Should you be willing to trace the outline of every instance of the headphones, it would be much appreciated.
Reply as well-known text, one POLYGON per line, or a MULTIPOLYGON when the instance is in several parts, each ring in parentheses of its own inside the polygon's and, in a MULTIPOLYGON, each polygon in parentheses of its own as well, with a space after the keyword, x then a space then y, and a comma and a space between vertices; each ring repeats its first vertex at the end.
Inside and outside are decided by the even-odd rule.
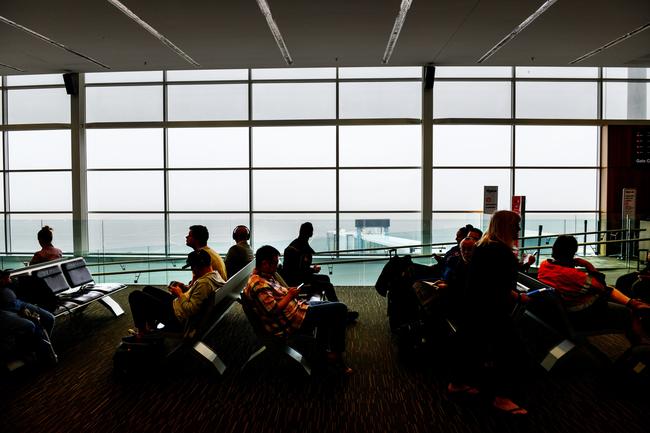
POLYGON ((244 240, 248 241, 250 238, 250 231, 248 227, 244 225, 239 225, 234 228, 232 235, 233 240, 237 241, 238 235, 237 237, 238 234, 245 238, 244 240))

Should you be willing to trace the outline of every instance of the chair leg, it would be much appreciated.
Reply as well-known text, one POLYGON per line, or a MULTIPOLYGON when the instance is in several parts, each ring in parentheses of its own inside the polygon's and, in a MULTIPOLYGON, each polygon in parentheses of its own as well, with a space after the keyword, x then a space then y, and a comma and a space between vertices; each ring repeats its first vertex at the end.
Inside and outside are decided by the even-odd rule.
POLYGON ((242 370, 245 369, 248 364, 254 359, 268 349, 267 348, 265 345, 262 345, 259 349, 252 354, 244 364, 242 367, 242 370))
POLYGON ((194 350, 210 362, 218 371, 222 376, 226 368, 226 366, 216 353, 209 347, 205 344, 200 341, 193 346, 194 350))
POLYGON ((110 311, 117 317, 125 313, 124 312, 124 311, 118 303, 109 296, 106 296, 102 298, 98 300, 98 301, 110 311))
POLYGON ((285 346, 284 351, 287 355, 300 364, 308 376, 311 376, 311 368, 307 362, 304 356, 294 349, 289 346, 285 346))
POLYGON ((549 372, 553 368, 557 361, 568 353, 576 347, 574 343, 570 341, 565 339, 551 349, 541 363, 541 366, 549 372))

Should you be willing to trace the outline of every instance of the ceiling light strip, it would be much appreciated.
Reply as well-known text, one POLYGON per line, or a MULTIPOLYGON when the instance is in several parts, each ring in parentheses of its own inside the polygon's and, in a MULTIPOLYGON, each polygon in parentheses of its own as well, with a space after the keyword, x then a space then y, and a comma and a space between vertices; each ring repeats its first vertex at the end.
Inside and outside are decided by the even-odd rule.
POLYGON ((269 28, 278 46, 285 61, 289 65, 293 65, 293 60, 290 54, 279 29, 273 18, 271 13, 270 8, 266 0, 256 0, 260 10, 264 16, 267 22, 269 28))
POLYGON ((202 66, 167 38, 125 6, 117 0, 106 0, 123 13, 125 15, 131 19, 155 37, 187 62, 198 68, 202 66))
POLYGON ((26 71, 19 68, 15 67, 2 63, 0 63, 0 67, 2 67, 14 70, 18 72, 26 72, 26 71))
POLYGON ((83 58, 103 68, 107 69, 111 69, 110 67, 92 58, 70 48, 41 34, 13 21, 2 16, 0 16, 0 21, 17 29, 27 33, 61 49, 83 58))
POLYGON ((479 64, 484 62, 496 53, 500 49, 512 40, 536 19, 553 5, 558 0, 548 0, 537 9, 537 10, 494 46, 483 55, 477 62, 479 64))
POLYGON ((641 32, 650 28, 650 22, 649 22, 609 42, 604 45, 589 52, 581 56, 574 60, 569 63, 571 65, 578 63, 600 53, 601 52, 630 38, 641 32))
POLYGON ((407 14, 413 0, 402 0, 398 14, 395 20, 394 25, 389 38, 384 54, 382 58, 382 63, 387 64, 391 57, 395 46, 399 36, 407 14))

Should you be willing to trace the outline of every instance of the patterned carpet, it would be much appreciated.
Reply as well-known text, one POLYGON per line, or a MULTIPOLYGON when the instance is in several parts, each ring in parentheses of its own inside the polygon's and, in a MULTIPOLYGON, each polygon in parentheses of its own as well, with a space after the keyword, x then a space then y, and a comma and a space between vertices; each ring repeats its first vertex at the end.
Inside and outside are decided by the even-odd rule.
MULTIPOLYGON (((235 306, 220 325, 214 346, 229 367, 224 376, 217 375, 195 356, 184 357, 163 367, 160 375, 151 374, 127 381, 113 376, 112 357, 120 338, 131 325, 130 313, 115 319, 100 305, 91 306, 80 315, 60 319, 52 336, 61 360, 56 367, 41 371, 23 371, 2 380, 0 432, 22 432, 338 432, 590 432, 629 433, 650 431, 650 399, 644 395, 629 396, 604 379, 609 372, 585 354, 576 353, 550 374, 538 367, 517 371, 528 390, 522 400, 531 413, 527 420, 516 420, 494 413, 487 403, 461 404, 450 401, 444 393, 447 378, 444 347, 434 348, 410 358, 400 356, 388 329, 385 300, 369 287, 346 287, 338 289, 341 298, 362 314, 359 322, 349 328, 347 358, 356 373, 348 379, 330 375, 306 377, 297 366, 264 354, 242 371, 240 366, 256 348, 256 340, 239 306, 235 306)), ((622 353, 626 343, 620 336, 600 337, 596 343, 612 356, 622 353)), ((128 290, 117 295, 116 299, 126 310, 128 290)))

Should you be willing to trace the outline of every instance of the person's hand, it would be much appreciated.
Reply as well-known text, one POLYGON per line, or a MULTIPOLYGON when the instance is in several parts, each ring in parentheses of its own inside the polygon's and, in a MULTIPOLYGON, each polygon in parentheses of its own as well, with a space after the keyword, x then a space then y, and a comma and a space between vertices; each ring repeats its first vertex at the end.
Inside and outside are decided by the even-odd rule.
POLYGON ((448 284, 443 280, 438 280, 433 283, 433 284, 440 289, 444 289, 447 288, 448 284))
POLYGON ((535 255, 529 253, 525 259, 525 264, 529 266, 530 266, 536 262, 536 258, 535 255))
POLYGON ((313 265, 313 269, 314 273, 319 273, 321 269, 321 266, 319 265, 313 265))
POLYGON ((292 299, 297 297, 301 290, 296 287, 291 287, 289 288, 288 289, 288 294, 291 298, 292 299))
POLYGON ((175 296, 180 298, 182 296, 183 292, 180 286, 178 285, 171 285, 169 288, 170 293, 171 293, 175 296))

